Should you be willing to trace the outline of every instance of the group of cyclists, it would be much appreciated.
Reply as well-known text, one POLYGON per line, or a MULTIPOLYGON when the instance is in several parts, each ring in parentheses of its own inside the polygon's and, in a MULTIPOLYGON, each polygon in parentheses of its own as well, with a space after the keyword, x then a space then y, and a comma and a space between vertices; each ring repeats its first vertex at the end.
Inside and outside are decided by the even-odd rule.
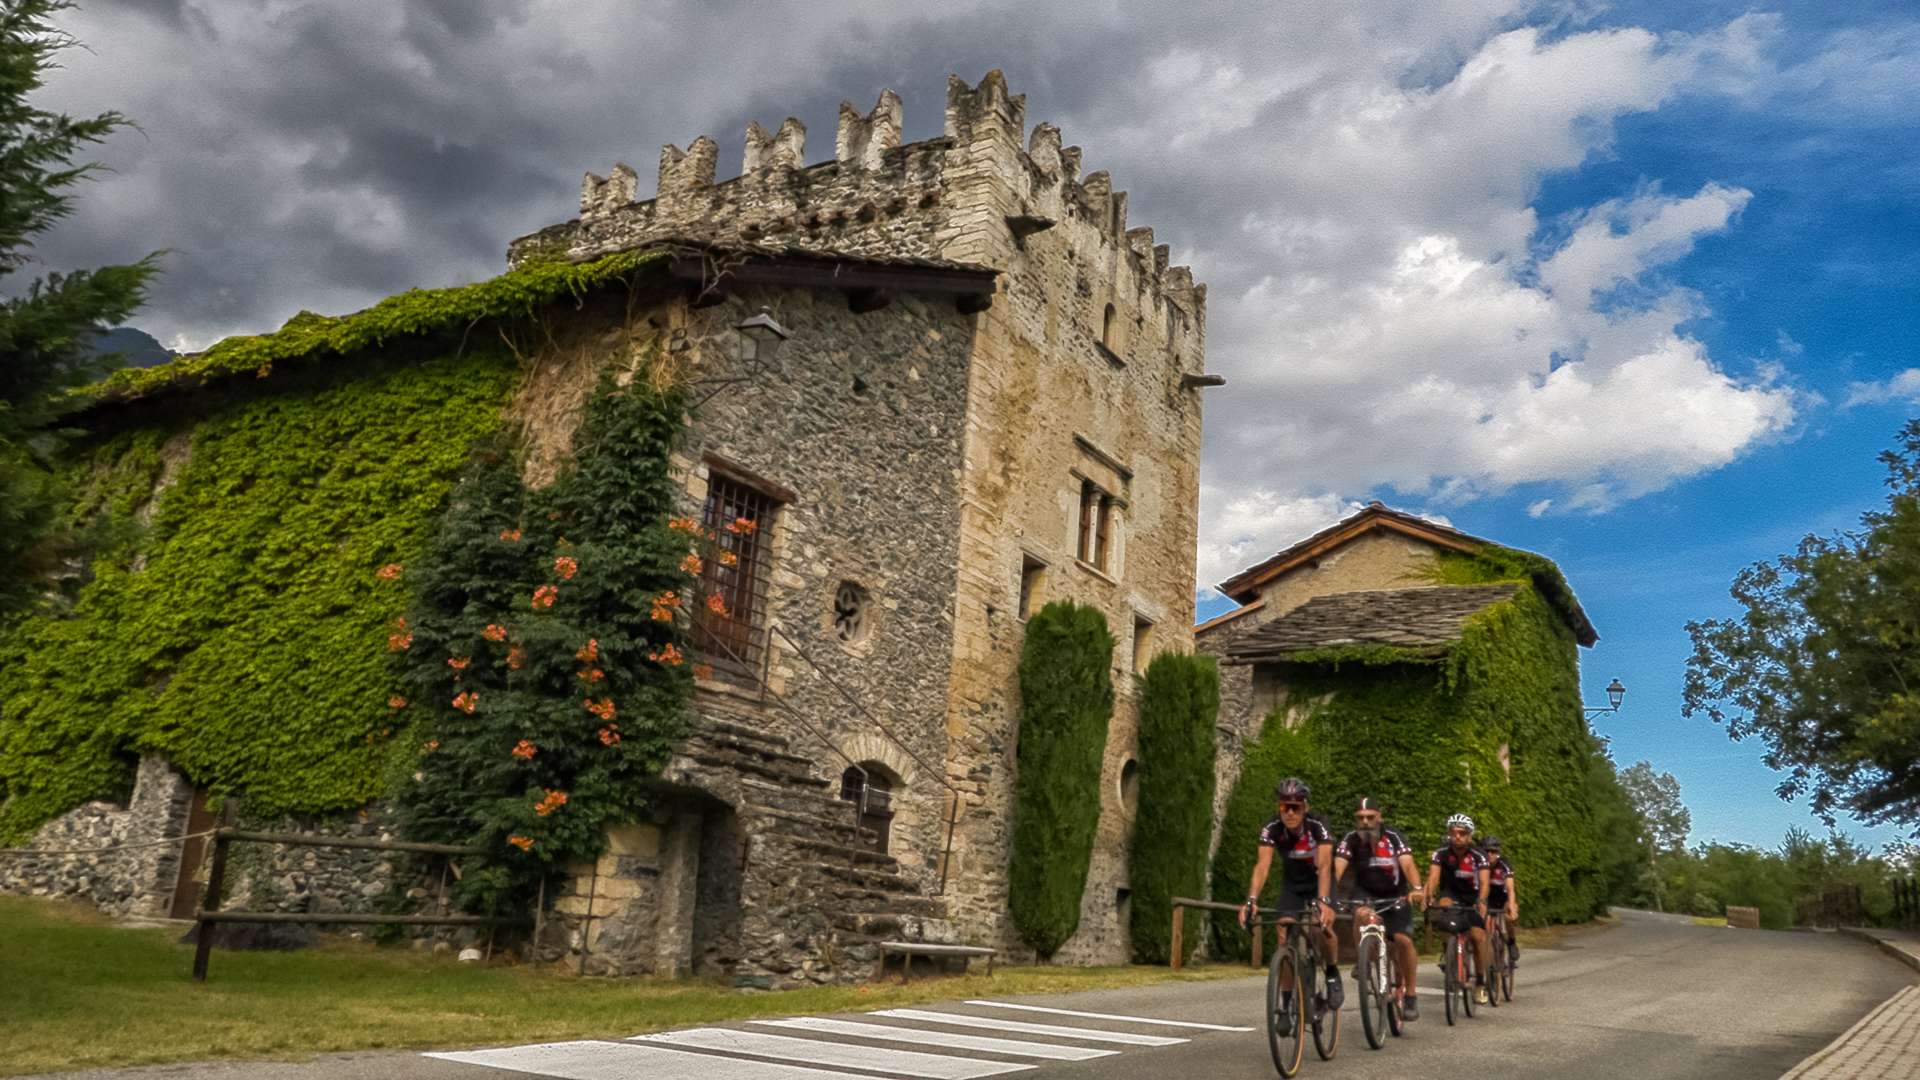
POLYGON ((1239 916, 1241 926, 1256 925, 1260 897, 1276 857, 1282 862, 1278 911, 1307 917, 1317 911, 1320 956, 1326 959, 1326 1006, 1337 1012, 1344 998, 1333 931, 1335 916, 1334 884, 1354 870, 1350 900, 1358 926, 1380 919, 1395 950, 1401 990, 1400 1015, 1406 1022, 1418 1019, 1415 977, 1418 966, 1411 912, 1402 897, 1415 905, 1472 908, 1466 918, 1476 962, 1474 993, 1478 1002, 1487 1003, 1486 975, 1492 963, 1488 933, 1490 921, 1505 940, 1508 962, 1517 964, 1518 952, 1512 933, 1519 912, 1512 867, 1502 855, 1500 838, 1489 836, 1476 841, 1474 821, 1465 814, 1455 814, 1446 821, 1446 843, 1430 855, 1422 884, 1412 849, 1401 833, 1384 825, 1380 805, 1372 798, 1361 798, 1354 809, 1354 828, 1336 843, 1326 824, 1310 813, 1310 789, 1304 781, 1290 776, 1276 786, 1277 815, 1261 831, 1248 896, 1239 916))

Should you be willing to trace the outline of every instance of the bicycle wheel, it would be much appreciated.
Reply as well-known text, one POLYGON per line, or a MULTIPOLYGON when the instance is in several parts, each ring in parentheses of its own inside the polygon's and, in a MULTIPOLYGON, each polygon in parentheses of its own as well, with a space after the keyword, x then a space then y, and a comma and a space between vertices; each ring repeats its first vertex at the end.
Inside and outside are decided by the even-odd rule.
POLYGON ((1271 1053, 1280 1076, 1290 1078, 1297 1074, 1303 1061, 1305 1041, 1302 1007, 1302 986, 1290 950, 1276 946, 1270 965, 1267 993, 1266 1021, 1271 1053), (1289 980, 1294 989, 1285 1002, 1281 990, 1283 978, 1289 980))
POLYGON ((1488 1008, 1497 1008, 1500 1000, 1499 985, 1499 974, 1504 970, 1505 960, 1505 939, 1496 932, 1490 931, 1490 970, 1484 975, 1488 996, 1488 1008))
POLYGON ((1457 969, 1458 936, 1449 934, 1443 952, 1443 991, 1445 1019, 1448 1025, 1452 1026, 1456 1023, 1457 969))
POLYGON ((1388 955, 1386 966, 1388 992, 1387 1015, 1389 1030, 1393 1036, 1398 1037, 1404 1035, 1404 1020, 1400 995, 1402 975, 1398 958, 1399 948, 1390 945, 1387 950, 1388 955))
POLYGON ((1499 971, 1501 992, 1505 1001, 1509 1002, 1513 1001, 1513 988, 1515 972, 1515 965, 1511 945, 1505 950, 1505 960, 1499 971))
MULTIPOLYGON (((1341 1020, 1340 1011, 1325 1006, 1323 1002, 1324 988, 1308 1006, 1311 1010, 1313 1039, 1318 1056, 1323 1060, 1330 1060, 1337 1054, 1341 1020)), ((1321 960, 1316 951, 1303 950, 1305 954, 1302 962, 1310 982, 1318 978, 1321 960)))
POLYGON ((1370 935, 1364 935, 1361 940, 1357 982, 1357 1003, 1367 1044, 1374 1049, 1379 1049, 1387 1038, 1389 1003, 1390 997, 1385 984, 1383 959, 1380 954, 1380 942, 1370 935))
POLYGON ((1473 946, 1470 933, 1462 933, 1455 936, 1456 944, 1456 982, 1459 987, 1462 1013, 1469 1018, 1474 1017, 1475 1001, 1474 997, 1475 987, 1472 977, 1472 963, 1473 946))

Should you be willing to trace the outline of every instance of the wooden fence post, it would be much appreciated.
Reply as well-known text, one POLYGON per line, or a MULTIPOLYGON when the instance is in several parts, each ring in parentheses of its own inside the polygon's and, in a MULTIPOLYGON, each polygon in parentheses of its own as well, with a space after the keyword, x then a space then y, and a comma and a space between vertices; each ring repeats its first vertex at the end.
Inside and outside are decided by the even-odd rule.
POLYGON ((1183 906, 1177 902, 1172 905, 1172 923, 1170 939, 1170 967, 1177 972, 1182 967, 1183 957, 1183 906))
MULTIPOLYGON (((213 853, 209 869, 207 889, 201 905, 201 914, 218 911, 220 906, 230 839, 228 834, 237 819, 237 801, 229 797, 223 806, 219 826, 214 834, 213 853)), ((216 924, 202 917, 197 924, 198 931, 193 971, 194 980, 202 983, 206 980, 216 924)))

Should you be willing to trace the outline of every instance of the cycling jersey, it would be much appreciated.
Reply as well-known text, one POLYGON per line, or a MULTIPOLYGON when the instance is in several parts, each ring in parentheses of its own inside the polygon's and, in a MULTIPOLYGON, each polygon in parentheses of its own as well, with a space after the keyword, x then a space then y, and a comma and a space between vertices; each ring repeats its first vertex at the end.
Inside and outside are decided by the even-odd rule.
POLYGON ((1513 877, 1513 869, 1503 855, 1488 855, 1487 862, 1490 873, 1490 882, 1488 898, 1490 908, 1504 908, 1508 899, 1508 891, 1507 882, 1513 877))
POLYGON ((1405 895, 1409 885, 1400 867, 1401 856, 1411 853, 1411 847, 1396 830, 1386 828, 1378 831, 1371 846, 1366 844, 1358 831, 1350 832, 1342 839, 1335 852, 1336 857, 1345 858, 1354 869, 1354 883, 1357 891, 1371 897, 1391 897, 1405 895))
POLYGON ((1434 851, 1430 862, 1441 869, 1439 887, 1441 892, 1454 898, 1456 902, 1470 905, 1479 902, 1478 872, 1487 867, 1486 856, 1478 849, 1470 847, 1457 854, 1450 845, 1434 851))
POLYGON ((1276 849, 1276 855, 1283 864, 1282 887, 1288 894, 1318 896, 1318 873, 1315 859, 1318 848, 1332 844, 1331 833, 1322 821, 1306 816, 1298 833, 1291 833, 1279 818, 1272 819, 1260 832, 1259 845, 1276 849))

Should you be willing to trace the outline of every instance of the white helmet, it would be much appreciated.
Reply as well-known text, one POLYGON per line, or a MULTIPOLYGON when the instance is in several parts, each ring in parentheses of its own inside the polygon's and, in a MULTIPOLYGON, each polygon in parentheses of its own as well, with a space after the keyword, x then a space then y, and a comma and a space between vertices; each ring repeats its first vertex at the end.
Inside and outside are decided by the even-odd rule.
POLYGON ((1446 826, 1449 830, 1456 827, 1463 827, 1471 833, 1475 828, 1473 820, 1463 813, 1456 813, 1446 820, 1446 826))

